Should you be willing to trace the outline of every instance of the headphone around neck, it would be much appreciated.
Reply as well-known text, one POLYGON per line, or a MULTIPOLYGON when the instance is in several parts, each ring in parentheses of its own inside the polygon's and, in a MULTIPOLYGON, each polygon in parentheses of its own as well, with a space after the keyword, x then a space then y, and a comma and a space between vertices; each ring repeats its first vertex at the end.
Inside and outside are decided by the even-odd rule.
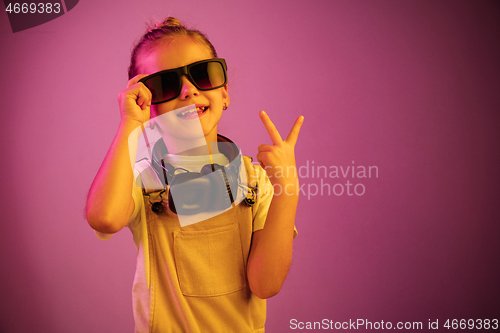
POLYGON ((249 187, 245 184, 241 184, 240 178, 241 166, 243 162, 241 152, 237 145, 226 137, 218 134, 217 139, 219 151, 227 157, 229 161, 228 165, 210 164, 203 166, 200 172, 192 172, 180 167, 175 168, 172 164, 164 162, 163 157, 169 152, 162 139, 158 140, 153 148, 151 164, 158 177, 162 182, 165 189, 160 194, 161 201, 152 203, 152 211, 157 214, 163 213, 163 199, 162 194, 168 189, 168 207, 174 213, 180 215, 192 215, 209 211, 223 211, 231 207, 238 197, 240 188, 244 188, 247 192, 244 201, 249 206, 254 205, 256 198, 257 188, 249 187))

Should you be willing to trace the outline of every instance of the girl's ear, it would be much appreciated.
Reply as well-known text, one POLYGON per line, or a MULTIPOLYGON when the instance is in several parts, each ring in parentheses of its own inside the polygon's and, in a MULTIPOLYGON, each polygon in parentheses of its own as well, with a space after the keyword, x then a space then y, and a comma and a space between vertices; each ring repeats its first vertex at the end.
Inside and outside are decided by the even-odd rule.
POLYGON ((226 84, 223 88, 223 104, 225 108, 223 109, 225 109, 229 106, 230 102, 230 100, 228 92, 228 84, 226 84))

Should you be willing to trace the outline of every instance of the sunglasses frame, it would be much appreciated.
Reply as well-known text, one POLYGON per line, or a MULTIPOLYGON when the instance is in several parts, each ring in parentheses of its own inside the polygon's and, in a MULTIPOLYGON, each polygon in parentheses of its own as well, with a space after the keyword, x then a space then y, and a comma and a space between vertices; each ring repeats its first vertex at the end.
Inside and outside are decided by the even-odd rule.
POLYGON ((179 80, 179 85, 178 90, 175 97, 164 100, 150 103, 153 104, 158 104, 166 102, 172 100, 176 98, 180 95, 182 88, 182 76, 186 75, 191 83, 199 90, 203 91, 207 91, 217 89, 222 87, 227 84, 227 66, 224 58, 212 58, 208 59, 199 61, 180 67, 172 69, 165 70, 151 74, 139 80, 138 82, 142 82, 149 89, 148 85, 146 83, 148 80, 157 76, 160 76, 166 73, 174 72, 177 73, 179 80), (223 68, 224 80, 223 84, 215 87, 207 88, 202 88, 198 86, 192 77, 190 73, 191 67, 201 64, 211 62, 217 62, 221 64, 223 68))

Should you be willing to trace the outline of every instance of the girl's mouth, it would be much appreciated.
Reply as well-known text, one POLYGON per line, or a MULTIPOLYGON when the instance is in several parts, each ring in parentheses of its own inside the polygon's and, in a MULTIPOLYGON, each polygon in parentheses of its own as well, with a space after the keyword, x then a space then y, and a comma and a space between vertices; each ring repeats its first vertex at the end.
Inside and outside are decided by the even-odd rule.
POLYGON ((204 113, 205 114, 208 109, 208 107, 206 106, 200 106, 195 109, 193 108, 189 108, 188 110, 178 113, 177 116, 178 117, 185 119, 193 119, 201 117, 204 113))

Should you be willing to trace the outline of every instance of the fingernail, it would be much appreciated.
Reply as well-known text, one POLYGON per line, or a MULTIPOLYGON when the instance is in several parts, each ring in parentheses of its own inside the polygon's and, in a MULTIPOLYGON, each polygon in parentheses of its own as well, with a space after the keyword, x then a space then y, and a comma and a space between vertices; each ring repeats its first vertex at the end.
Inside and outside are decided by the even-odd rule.
POLYGON ((261 112, 263 115, 267 115, 265 111, 261 111, 261 112))

